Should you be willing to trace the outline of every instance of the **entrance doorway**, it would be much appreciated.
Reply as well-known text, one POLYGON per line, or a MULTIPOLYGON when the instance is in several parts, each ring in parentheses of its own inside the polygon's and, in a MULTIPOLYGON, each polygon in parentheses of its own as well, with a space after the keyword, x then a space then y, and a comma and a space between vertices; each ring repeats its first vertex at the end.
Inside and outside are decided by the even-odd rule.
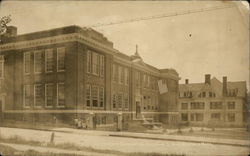
POLYGON ((139 101, 136 101, 136 118, 140 117, 141 111, 141 106, 139 101))
POLYGON ((0 96, 0 119, 1 123, 2 121, 4 117, 3 118, 4 104, 4 97, 2 96, 0 96))
POLYGON ((0 96, 0 112, 1 114, 4 110, 4 97, 2 96, 0 96))

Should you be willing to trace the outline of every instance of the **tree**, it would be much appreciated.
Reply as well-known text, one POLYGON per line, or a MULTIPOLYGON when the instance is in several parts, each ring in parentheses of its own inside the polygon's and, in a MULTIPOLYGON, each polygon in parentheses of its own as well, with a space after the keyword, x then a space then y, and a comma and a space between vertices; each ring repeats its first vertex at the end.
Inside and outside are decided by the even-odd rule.
POLYGON ((11 22, 11 18, 9 17, 12 15, 7 15, 9 16, 3 16, 0 20, 0 35, 1 35, 5 33, 7 28, 7 24, 11 22))

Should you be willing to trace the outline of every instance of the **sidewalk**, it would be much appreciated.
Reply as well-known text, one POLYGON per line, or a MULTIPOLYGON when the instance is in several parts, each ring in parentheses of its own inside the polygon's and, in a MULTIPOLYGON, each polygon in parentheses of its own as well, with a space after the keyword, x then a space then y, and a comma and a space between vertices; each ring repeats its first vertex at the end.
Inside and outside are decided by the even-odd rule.
POLYGON ((137 133, 131 132, 116 132, 104 131, 88 130, 84 130, 69 128, 56 128, 58 129, 53 129, 53 130, 61 132, 64 132, 78 134, 84 134, 95 135, 104 136, 123 137, 133 138, 144 139, 160 140, 173 141, 185 142, 200 143, 217 144, 224 145, 237 146, 250 147, 250 140, 229 139, 215 138, 200 137, 194 136, 175 135, 161 134, 137 133))

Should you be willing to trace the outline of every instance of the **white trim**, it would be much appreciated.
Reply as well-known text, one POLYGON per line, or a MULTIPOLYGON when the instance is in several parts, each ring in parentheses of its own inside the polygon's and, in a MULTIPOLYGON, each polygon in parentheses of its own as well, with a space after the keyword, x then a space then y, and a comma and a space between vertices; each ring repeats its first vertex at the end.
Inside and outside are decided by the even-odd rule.
POLYGON ((58 47, 57 50, 56 55, 57 53, 57 60, 56 58, 57 62, 56 67, 57 68, 57 72, 64 72, 65 70, 65 65, 66 55, 66 51, 65 47, 58 47), (60 49, 63 49, 64 51, 63 50, 64 54, 64 69, 63 70, 59 70, 58 67, 58 60, 59 62, 58 58, 58 54, 60 49))
POLYGON ((65 83, 57 83, 57 103, 56 107, 61 108, 65 108, 65 83), (59 99, 58 94, 59 93, 58 90, 59 85, 63 85, 62 84, 64 85, 64 105, 63 106, 59 106, 58 103, 58 97, 59 99))
MULTIPOLYGON (((48 83, 46 84, 45 85, 45 107, 48 108, 53 108, 53 103, 52 101, 52 106, 48 106, 47 103, 47 86, 51 85, 52 87, 52 92, 54 95, 54 84, 52 83, 48 83)), ((52 97, 53 99, 53 96, 52 97)))

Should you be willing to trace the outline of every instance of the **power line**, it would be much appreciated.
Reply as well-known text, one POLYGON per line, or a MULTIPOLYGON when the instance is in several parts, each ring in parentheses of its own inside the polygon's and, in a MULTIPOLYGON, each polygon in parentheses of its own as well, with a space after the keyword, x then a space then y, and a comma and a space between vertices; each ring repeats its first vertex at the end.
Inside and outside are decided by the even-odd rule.
POLYGON ((164 18, 168 17, 177 16, 188 14, 203 12, 205 12, 224 9, 230 8, 234 8, 238 6, 236 5, 229 5, 225 6, 219 6, 206 8, 196 9, 184 11, 171 13, 159 15, 150 16, 146 17, 142 17, 138 18, 125 20, 121 21, 112 22, 108 23, 100 23, 88 26, 91 27, 95 27, 108 26, 112 25, 123 24, 135 22, 142 21, 150 20, 164 18))

